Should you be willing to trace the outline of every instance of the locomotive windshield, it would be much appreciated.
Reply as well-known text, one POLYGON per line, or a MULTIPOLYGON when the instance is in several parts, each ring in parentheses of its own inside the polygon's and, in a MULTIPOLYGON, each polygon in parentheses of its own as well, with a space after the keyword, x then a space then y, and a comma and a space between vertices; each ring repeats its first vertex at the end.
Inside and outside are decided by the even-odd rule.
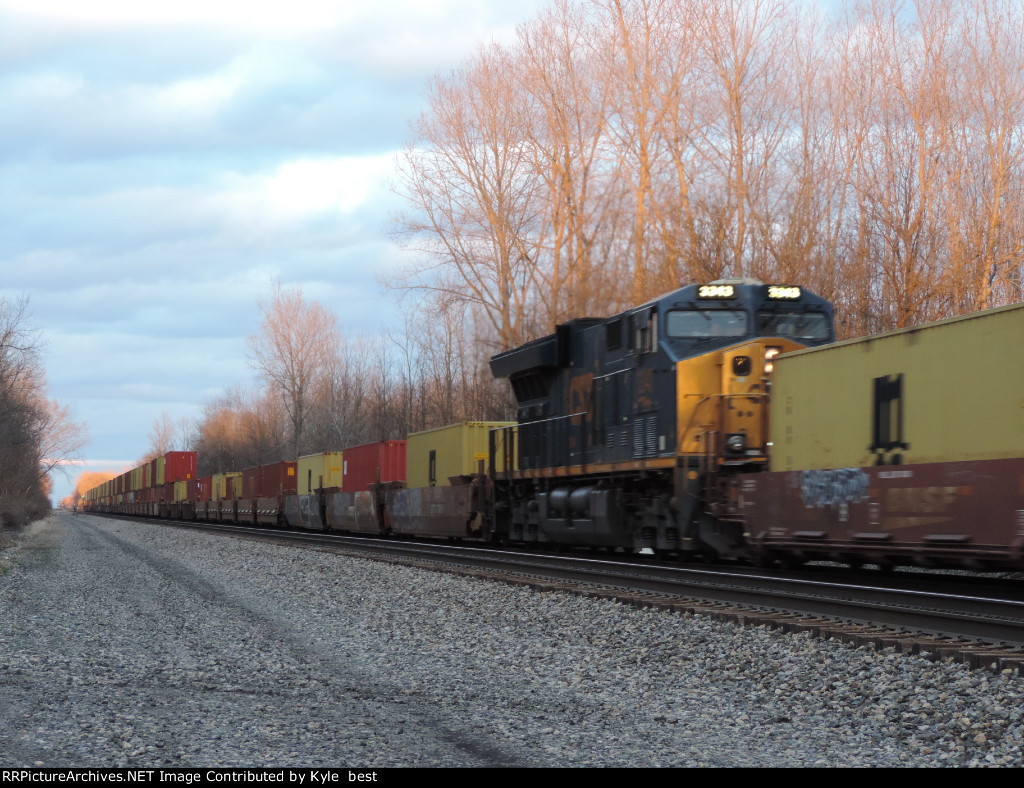
POLYGON ((744 310, 719 309, 707 310, 672 310, 667 313, 666 326, 667 335, 672 338, 742 337, 748 334, 747 315, 744 310))
POLYGON ((821 342, 830 340, 830 322, 828 316, 819 312, 779 311, 758 311, 757 316, 757 333, 762 336, 777 336, 805 342, 821 342))

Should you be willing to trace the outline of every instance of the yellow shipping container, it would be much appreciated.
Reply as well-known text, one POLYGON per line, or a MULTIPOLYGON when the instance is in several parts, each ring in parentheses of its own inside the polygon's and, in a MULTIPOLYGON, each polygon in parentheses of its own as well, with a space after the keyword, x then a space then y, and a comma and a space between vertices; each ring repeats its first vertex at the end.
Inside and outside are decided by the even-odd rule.
POLYGON ((188 482, 184 481, 179 481, 174 483, 174 502, 182 502, 187 500, 188 494, 187 486, 188 482))
POLYGON ((1019 362, 1019 347, 1024 334, 1024 303, 861 339, 852 340, 782 356, 777 362, 772 386, 771 435, 773 441, 772 470, 784 471, 1024 457, 1024 365, 1019 362))
POLYGON ((227 497, 227 479, 232 478, 236 478, 240 479, 242 474, 239 472, 232 472, 230 473, 213 474, 212 479, 212 500, 219 500, 227 497))
POLYGON ((407 439, 407 468, 406 483, 409 488, 417 488, 448 485, 450 476, 474 474, 478 472, 479 460, 488 461, 489 435, 492 429, 515 426, 515 422, 464 422, 432 430, 410 434, 407 439))
POLYGON ((299 495, 310 494, 321 488, 327 489, 333 487, 342 488, 343 452, 326 452, 299 457, 297 461, 297 487, 299 495))
POLYGON ((165 482, 165 456, 156 457, 156 478, 154 484, 157 485, 163 485, 165 482))

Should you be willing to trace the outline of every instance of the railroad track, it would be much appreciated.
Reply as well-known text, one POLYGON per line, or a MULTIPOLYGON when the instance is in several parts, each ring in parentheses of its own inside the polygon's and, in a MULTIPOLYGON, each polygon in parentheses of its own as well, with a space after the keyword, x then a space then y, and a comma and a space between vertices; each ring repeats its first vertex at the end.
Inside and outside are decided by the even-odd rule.
POLYGON ((952 577, 937 574, 845 572, 798 571, 772 572, 748 568, 665 563, 589 553, 551 554, 444 543, 393 541, 328 533, 286 531, 201 522, 157 521, 172 525, 295 544, 527 586, 613 599, 639 607, 653 607, 709 616, 746 625, 763 625, 791 632, 812 631, 815 635, 943 659, 951 658, 991 670, 1024 670, 1024 583, 981 577, 952 577))

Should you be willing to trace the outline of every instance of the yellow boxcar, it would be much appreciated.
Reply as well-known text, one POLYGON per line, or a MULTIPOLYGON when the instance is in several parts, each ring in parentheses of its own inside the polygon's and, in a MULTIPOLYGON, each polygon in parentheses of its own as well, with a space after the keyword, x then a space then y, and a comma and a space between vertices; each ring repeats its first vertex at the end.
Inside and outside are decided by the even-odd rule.
POLYGON ((492 429, 516 426, 514 422, 464 422, 432 430, 410 434, 407 439, 406 449, 407 473, 406 478, 407 488, 418 488, 448 485, 450 476, 477 474, 480 460, 488 461, 489 436, 492 429))
POLYGON ((343 458, 343 452, 326 452, 299 457, 297 461, 297 494, 302 495, 312 494, 319 489, 341 488, 342 484, 343 458))
POLYGON ((998 459, 1024 456, 1024 364, 1020 364, 1019 349, 1024 333, 1024 303, 869 337, 793 353, 778 359, 773 383, 771 416, 772 470, 783 471, 998 459))

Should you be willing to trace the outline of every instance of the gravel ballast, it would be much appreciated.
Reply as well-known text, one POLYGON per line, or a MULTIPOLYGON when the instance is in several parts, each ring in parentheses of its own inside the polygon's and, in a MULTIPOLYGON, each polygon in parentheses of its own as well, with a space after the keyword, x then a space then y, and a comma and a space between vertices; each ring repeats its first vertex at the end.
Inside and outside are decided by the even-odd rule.
POLYGON ((1024 764, 1024 681, 1013 672, 996 675, 968 667, 709 619, 438 573, 318 551, 148 524, 60 513, 0 543, 0 763, 9 767, 388 766, 892 766, 1024 764))

